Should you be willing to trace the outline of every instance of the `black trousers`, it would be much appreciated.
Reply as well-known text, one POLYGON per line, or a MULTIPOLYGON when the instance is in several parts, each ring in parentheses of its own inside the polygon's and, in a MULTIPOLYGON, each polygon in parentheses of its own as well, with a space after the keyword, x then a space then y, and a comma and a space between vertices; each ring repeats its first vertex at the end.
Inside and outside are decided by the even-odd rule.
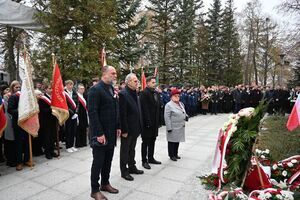
POLYGON ((136 161, 135 160, 135 150, 137 139, 137 137, 133 137, 129 135, 126 138, 122 137, 121 137, 120 156, 120 167, 121 173, 122 175, 126 175, 130 173, 129 172, 128 169, 132 168, 135 168, 136 161), (128 168, 127 167, 128 164, 128 168))
POLYGON ((76 132, 77 124, 77 119, 71 119, 71 117, 68 117, 70 118, 66 121, 65 126, 66 142, 66 147, 67 149, 73 147, 74 147, 75 136, 76 132))
POLYGON ((77 125, 76 134, 76 141, 75 146, 78 147, 82 147, 87 146, 87 129, 86 127, 78 126, 77 125))
POLYGON ((16 145, 15 140, 11 141, 12 140, 4 140, 4 152, 7 162, 6 160, 6 165, 11 167, 15 167, 16 165, 16 145))
POLYGON ((178 154, 179 142, 168 142, 168 153, 169 157, 173 157, 178 156, 178 154))
POLYGON ((32 148, 33 156, 39 156, 43 154, 42 145, 42 139, 39 135, 36 137, 32 137, 31 135, 32 143, 32 148))
POLYGON ((143 164, 144 162, 148 162, 149 160, 153 160, 154 158, 154 152, 156 137, 152 138, 142 138, 142 145, 141 150, 142 160, 143 164))
POLYGON ((18 126, 17 128, 13 128, 14 132, 16 148, 16 154, 17 158, 16 160, 16 164, 21 164, 29 161, 29 137, 27 133, 20 128, 18 126))
POLYGON ((56 139, 57 131, 57 129, 56 124, 51 124, 51 127, 43 127, 40 132, 40 135, 42 140, 42 144, 45 151, 45 155, 52 155, 52 154, 54 151, 54 147, 56 139))
POLYGON ((114 147, 102 146, 104 147, 93 147, 92 154, 93 152, 93 161, 91 169, 91 189, 92 193, 99 192, 99 177, 101 173, 101 185, 105 185, 109 184, 109 180, 111 168, 111 164, 114 152, 114 147))
POLYGON ((3 148, 4 138, 3 135, 0 139, 0 162, 3 161, 4 161, 3 148))

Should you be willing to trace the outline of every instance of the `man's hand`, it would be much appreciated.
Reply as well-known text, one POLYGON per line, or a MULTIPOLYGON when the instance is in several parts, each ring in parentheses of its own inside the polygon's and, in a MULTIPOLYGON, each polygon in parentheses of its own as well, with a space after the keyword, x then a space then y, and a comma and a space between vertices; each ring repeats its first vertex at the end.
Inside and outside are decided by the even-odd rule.
POLYGON ((105 144, 106 143, 106 139, 104 134, 101 136, 97 137, 97 141, 102 144, 105 144))
POLYGON ((128 134, 129 133, 122 133, 122 137, 127 138, 128 134))
POLYGON ((117 129, 117 137, 120 137, 121 135, 121 129, 117 129))

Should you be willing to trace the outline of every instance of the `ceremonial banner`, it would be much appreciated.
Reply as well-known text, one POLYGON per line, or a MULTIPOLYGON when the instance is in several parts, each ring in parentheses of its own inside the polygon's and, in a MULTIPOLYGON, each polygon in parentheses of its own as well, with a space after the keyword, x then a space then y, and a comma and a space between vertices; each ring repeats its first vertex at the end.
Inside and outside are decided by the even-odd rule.
POLYGON ((4 112, 4 106, 2 98, 0 96, 0 138, 2 137, 4 130, 5 129, 7 124, 7 120, 4 112))
POLYGON ((103 47, 100 53, 100 60, 101 68, 102 68, 107 65, 106 58, 106 56, 105 47, 103 47))
POLYGON ((39 114, 39 107, 37 101, 37 99, 34 92, 34 86, 32 78, 32 67, 30 57, 24 44, 24 51, 23 55, 24 61, 24 66, 23 70, 19 70, 23 72, 19 74, 22 81, 21 92, 19 100, 18 111, 18 125, 27 132, 33 136, 37 136, 38 135, 39 125, 38 112, 39 114))
POLYGON ((298 127, 299 125, 300 127, 300 95, 298 95, 298 97, 295 103, 291 113, 288 120, 287 125, 286 125, 288 130, 291 131, 292 131, 298 127))
POLYGON ((141 82, 141 88, 143 91, 146 87, 146 79, 145 74, 143 69, 142 68, 141 82))
POLYGON ((57 63, 56 62, 53 70, 52 87, 51 103, 52 113, 52 114, 57 117, 58 120, 60 125, 63 125, 66 120, 68 119, 69 115, 69 113, 66 98, 64 90, 63 84, 59 67, 57 63))

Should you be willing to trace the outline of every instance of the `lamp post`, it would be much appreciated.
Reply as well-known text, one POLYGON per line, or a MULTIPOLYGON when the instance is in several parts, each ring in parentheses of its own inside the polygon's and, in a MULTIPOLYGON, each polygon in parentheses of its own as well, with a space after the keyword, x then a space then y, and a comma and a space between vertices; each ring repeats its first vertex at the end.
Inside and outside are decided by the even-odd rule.
POLYGON ((285 54, 282 53, 279 55, 281 60, 280 71, 279 81, 279 85, 282 86, 283 80, 282 82, 283 78, 283 72, 284 60, 285 54))

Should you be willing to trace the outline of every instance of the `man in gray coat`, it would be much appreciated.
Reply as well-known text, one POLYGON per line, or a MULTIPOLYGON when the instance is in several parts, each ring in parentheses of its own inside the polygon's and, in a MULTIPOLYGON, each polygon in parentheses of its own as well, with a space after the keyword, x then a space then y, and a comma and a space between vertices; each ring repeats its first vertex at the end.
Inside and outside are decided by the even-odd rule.
POLYGON ((165 108, 165 112, 164 116, 165 120, 167 134, 168 148, 168 152, 169 156, 172 161, 178 161, 176 160, 181 158, 178 155, 179 142, 184 142, 185 140, 185 120, 186 122, 188 117, 187 115, 183 103, 179 101, 180 97, 180 91, 174 88, 171 92, 171 100, 166 104, 165 108))

